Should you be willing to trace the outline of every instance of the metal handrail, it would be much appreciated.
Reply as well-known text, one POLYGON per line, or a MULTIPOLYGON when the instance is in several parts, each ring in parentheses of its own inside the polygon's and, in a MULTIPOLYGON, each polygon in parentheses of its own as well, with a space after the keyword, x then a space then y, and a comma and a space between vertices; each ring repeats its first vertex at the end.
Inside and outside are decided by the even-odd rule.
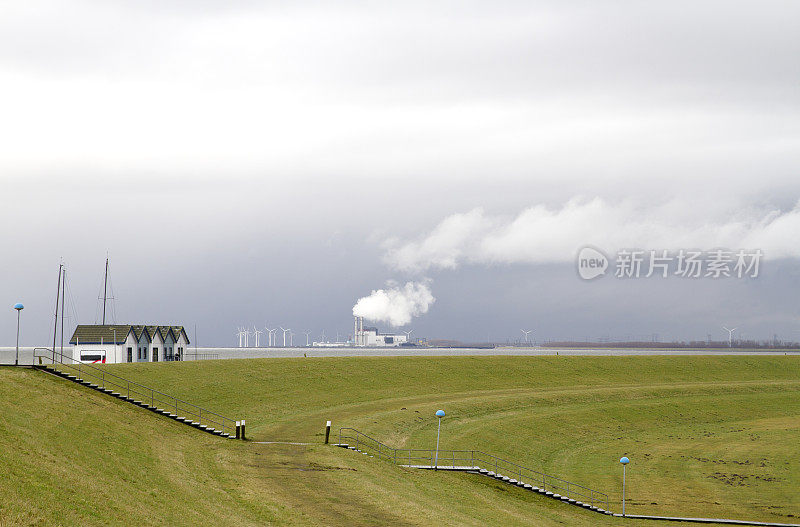
POLYGON ((219 359, 219 354, 213 353, 184 353, 183 357, 187 358, 191 357, 195 360, 215 360, 219 359))
POLYGON ((34 348, 34 364, 37 357, 41 359, 48 359, 54 366, 59 365, 78 371, 77 377, 83 380, 85 375, 100 381, 102 389, 111 386, 118 388, 121 394, 125 394, 130 399, 131 395, 141 398, 144 403, 149 402, 151 407, 156 407, 156 402, 163 406, 165 410, 175 410, 175 414, 179 415, 180 410, 193 420, 196 415, 199 425, 215 425, 211 428, 218 428, 224 433, 235 434, 235 420, 228 418, 189 402, 185 401, 92 365, 79 361, 68 355, 53 351, 49 348, 34 348), (58 362, 52 362, 51 355, 57 358, 58 362), (77 364, 72 364, 64 361, 66 359, 77 364))
POLYGON ((353 428, 345 427, 339 429, 339 444, 347 444, 362 451, 367 450, 380 459, 384 459, 396 464, 442 468, 481 468, 499 473, 501 471, 507 476, 518 476, 518 481, 523 481, 533 486, 564 496, 569 499, 575 499, 591 505, 604 504, 607 511, 609 507, 609 498, 607 494, 576 483, 531 469, 507 460, 479 450, 438 450, 438 463, 436 459, 436 450, 428 449, 399 449, 391 447, 353 428))

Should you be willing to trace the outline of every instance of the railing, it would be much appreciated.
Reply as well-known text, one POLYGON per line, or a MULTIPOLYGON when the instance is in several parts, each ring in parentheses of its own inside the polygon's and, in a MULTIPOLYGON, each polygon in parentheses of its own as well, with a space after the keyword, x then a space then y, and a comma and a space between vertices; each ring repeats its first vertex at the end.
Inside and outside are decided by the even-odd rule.
POLYGON ((72 373, 78 378, 97 385, 103 388, 111 389, 130 399, 138 400, 153 407, 157 407, 209 427, 231 435, 235 434, 236 420, 225 417, 196 405, 127 379, 98 367, 77 360, 70 356, 56 352, 49 348, 34 348, 34 364, 39 357, 39 365, 44 360, 48 363, 52 363, 55 368, 65 373, 72 373))
POLYGON ((366 451, 379 458, 396 464, 440 468, 471 468, 476 470, 480 468, 493 471, 550 492, 594 506, 604 505, 604 509, 609 510, 609 495, 590 488, 522 466, 518 464, 478 450, 438 450, 438 457, 436 450, 418 449, 396 449, 385 444, 352 428, 339 428, 339 444, 345 443, 362 451, 366 451))
POLYGON ((219 359, 219 354, 205 353, 185 353, 183 356, 183 360, 214 360, 219 359))

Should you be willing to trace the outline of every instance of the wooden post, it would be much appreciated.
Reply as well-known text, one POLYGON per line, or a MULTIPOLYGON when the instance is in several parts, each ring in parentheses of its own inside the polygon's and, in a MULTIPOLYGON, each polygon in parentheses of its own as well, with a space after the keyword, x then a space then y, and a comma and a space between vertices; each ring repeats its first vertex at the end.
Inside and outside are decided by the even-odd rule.
POLYGON ((325 439, 324 444, 328 444, 329 442, 329 438, 331 427, 331 422, 329 419, 326 424, 326 426, 325 439))
POLYGON ((235 437, 236 439, 240 439, 241 437, 241 423, 240 421, 236 421, 235 426, 235 437))
POLYGON ((243 419, 241 422, 241 439, 244 440, 246 439, 246 432, 245 434, 246 426, 246 420, 243 419))

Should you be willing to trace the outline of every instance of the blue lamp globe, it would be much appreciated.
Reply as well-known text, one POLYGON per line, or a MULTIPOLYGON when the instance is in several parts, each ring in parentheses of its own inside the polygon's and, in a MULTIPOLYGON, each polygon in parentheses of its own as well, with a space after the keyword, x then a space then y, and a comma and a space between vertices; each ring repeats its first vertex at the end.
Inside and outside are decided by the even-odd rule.
POLYGON ((440 418, 444 417, 445 416, 445 412, 442 410, 438 410, 435 415, 440 418))
POLYGON ((19 310, 17 311, 24 309, 24 307, 22 303, 17 303, 14 305, 14 309, 19 310))
POLYGON ((620 463, 624 465, 628 464, 629 463, 629 459, 627 457, 623 457, 620 459, 620 463))

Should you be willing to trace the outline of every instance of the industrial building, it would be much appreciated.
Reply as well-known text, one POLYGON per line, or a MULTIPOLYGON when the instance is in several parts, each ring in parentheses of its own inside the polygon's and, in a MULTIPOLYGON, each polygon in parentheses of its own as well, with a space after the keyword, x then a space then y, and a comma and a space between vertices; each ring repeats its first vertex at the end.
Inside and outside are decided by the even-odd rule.
POLYGON ((184 359, 184 351, 189 344, 189 340, 183 326, 149 325, 78 325, 70 341, 73 346, 73 359, 77 361, 95 363, 146 362, 175 361, 184 359))
POLYGON ((363 322, 363 317, 355 316, 354 341, 354 346, 363 347, 385 347, 400 346, 408 341, 408 336, 405 334, 395 334, 379 333, 378 327, 364 327, 363 322))

